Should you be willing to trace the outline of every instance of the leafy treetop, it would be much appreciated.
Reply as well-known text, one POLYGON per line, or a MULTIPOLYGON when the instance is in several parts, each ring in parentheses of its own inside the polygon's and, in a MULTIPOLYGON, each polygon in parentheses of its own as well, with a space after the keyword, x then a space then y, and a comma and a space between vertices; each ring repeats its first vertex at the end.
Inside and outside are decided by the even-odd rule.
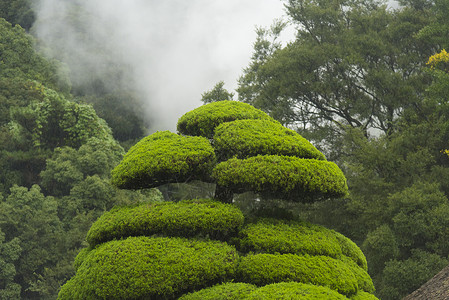
POLYGON ((284 127, 263 112, 247 104, 233 101, 220 101, 205 105, 187 113, 178 121, 178 129, 181 133, 200 137, 182 136, 168 132, 158 132, 147 137, 130 149, 122 161, 112 172, 112 183, 121 188, 134 188, 156 187, 166 183, 198 180, 217 182, 216 198, 224 202, 231 202, 233 193, 250 191, 295 201, 306 202, 315 201, 321 198, 345 196, 347 192, 346 180, 342 172, 334 163, 326 161, 324 155, 297 133, 284 127), (217 155, 220 162, 217 166, 217 155))

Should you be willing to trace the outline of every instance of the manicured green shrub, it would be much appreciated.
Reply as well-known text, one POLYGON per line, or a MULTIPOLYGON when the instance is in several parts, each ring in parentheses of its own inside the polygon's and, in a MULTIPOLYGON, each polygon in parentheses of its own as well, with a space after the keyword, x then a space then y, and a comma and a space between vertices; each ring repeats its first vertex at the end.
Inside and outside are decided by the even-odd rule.
POLYGON ((294 131, 284 127, 281 124, 264 120, 236 120, 236 121, 224 123, 220 125, 215 129, 214 142, 214 147, 220 160, 225 160, 234 157, 241 158, 246 158, 258 155, 275 155, 296 156, 302 158, 309 158, 325 160, 325 156, 313 146, 310 142, 294 131))
POLYGON ((249 295, 245 300, 262 300, 289 299, 294 300, 298 299, 305 300, 342 300, 347 299, 346 297, 328 288, 329 287, 310 285, 312 284, 306 284, 295 282, 285 282, 281 283, 278 283, 267 285, 256 290, 249 295))
POLYGON ((248 252, 269 253, 273 254, 278 253, 283 254, 287 253, 298 254, 321 255, 328 256, 339 259, 343 256, 347 256, 347 259, 352 259, 354 263, 367 270, 366 259, 357 245, 342 235, 334 231, 321 226, 303 222, 288 221, 272 219, 262 219, 255 223, 246 225, 240 232, 240 237, 239 250, 243 252, 248 252))
POLYGON ((208 140, 202 137, 184 137, 167 131, 155 133, 146 137, 133 146, 124 157, 122 161, 112 172, 112 176, 111 180, 114 185, 120 188, 134 189, 156 187, 165 183, 178 182, 183 182, 191 180, 199 180, 208 181, 210 176, 211 171, 216 162, 215 154, 213 149, 208 140))
POLYGON ((343 256, 339 258, 342 261, 349 267, 355 276, 356 276, 359 289, 359 291, 361 290, 370 293, 374 293, 375 290, 374 285, 371 278, 365 269, 364 269, 357 265, 354 261, 349 258, 345 256, 343 256))
POLYGON ((117 240, 101 244, 90 252, 79 267, 75 276, 67 284, 63 286, 58 298, 59 299, 172 299, 179 295, 191 290, 210 286, 233 278, 238 264, 238 254, 234 248, 225 243, 216 241, 201 241, 193 239, 170 238, 131 237, 124 240, 117 240))
POLYGON ((88 255, 92 249, 91 247, 87 247, 82 249, 81 249, 77 256, 75 258, 74 264, 75 270, 77 270, 81 264, 82 264, 84 260, 88 255))
POLYGON ((342 250, 342 254, 352 259, 359 266, 363 269, 363 270, 368 271, 368 267, 367 260, 363 252, 362 251, 354 242, 343 235, 337 232, 335 232, 335 234, 337 238, 338 239, 342 250))
POLYGON ((350 266, 339 260, 324 256, 297 255, 293 254, 251 254, 241 258, 238 271, 241 281, 259 285, 263 285, 288 281, 293 281, 318 285, 326 286, 341 293, 348 296, 354 294, 359 290, 358 281, 350 266))
POLYGON ((91 247, 110 240, 130 236, 150 236, 156 234, 170 236, 176 236, 189 237, 197 235, 224 240, 231 236, 236 235, 239 228, 243 225, 244 217, 242 213, 236 206, 219 202, 209 199, 199 199, 195 200, 186 200, 175 203, 171 202, 152 203, 148 203, 133 207, 123 207, 115 208, 110 211, 105 213, 91 226, 86 239, 91 247))
POLYGON ((201 136, 209 138, 213 137, 215 128, 222 123, 236 120, 247 119, 260 119, 275 122, 277 122, 262 111, 257 109, 250 105, 245 103, 234 101, 219 101, 204 105, 184 114, 178 121, 177 125, 177 129, 179 133, 186 135, 201 136))
POLYGON ((229 282, 204 289, 191 293, 185 295, 179 298, 179 300, 239 300, 246 299, 251 292, 257 289, 257 286, 251 284, 245 283, 239 283, 229 282))
POLYGON ((259 156, 243 159, 233 158, 219 164, 214 168, 212 176, 220 186, 224 186, 236 193, 251 191, 300 202, 307 202, 319 200, 320 197, 338 197, 345 196, 348 191, 345 176, 335 163, 326 161, 284 156, 259 156))
POLYGON ((349 299, 354 300, 380 300, 377 297, 372 294, 362 291, 360 291, 349 299))

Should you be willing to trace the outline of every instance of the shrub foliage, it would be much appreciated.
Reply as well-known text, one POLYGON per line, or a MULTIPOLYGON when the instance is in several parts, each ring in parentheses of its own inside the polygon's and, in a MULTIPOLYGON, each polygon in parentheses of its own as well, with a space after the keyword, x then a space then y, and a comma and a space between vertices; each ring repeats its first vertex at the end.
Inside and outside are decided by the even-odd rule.
POLYGON ((255 108, 251 105, 235 101, 221 101, 215 102, 197 108, 185 114, 178 120, 177 127, 178 132, 185 135, 200 136, 211 138, 213 137, 215 128, 222 123, 236 120, 249 119, 260 119, 272 122, 277 122, 262 111, 255 108))
POLYGON ((242 158, 246 158, 259 155, 279 155, 292 156, 325 160, 325 156, 313 146, 310 142, 294 131, 284 127, 278 123, 272 122, 268 122, 265 120, 236 120, 236 121, 224 123, 220 125, 215 129, 214 142, 214 148, 216 149, 217 155, 222 161, 233 157, 242 158))
POLYGON ((238 230, 243 224, 244 218, 242 212, 236 207, 232 205, 219 202, 209 199, 201 200, 186 200, 176 203, 171 202, 149 203, 133 207, 119 207, 105 213, 93 224, 88 233, 86 238, 91 247, 104 242, 129 236, 150 236, 157 234, 168 236, 174 236, 191 237, 196 235, 205 236, 218 239, 226 239, 230 236, 237 234, 238 230))
POLYGON ((296 222, 271 219, 261 219, 257 223, 251 224, 247 224, 241 231, 240 245, 239 250, 245 252, 268 253, 274 254, 276 253, 285 254, 289 253, 296 254, 303 254, 327 256, 337 259, 350 259, 366 271, 367 267, 366 259, 362 252, 352 241, 340 234, 334 231, 321 226, 303 222, 296 222))
POLYGON ((235 248, 225 243, 216 241, 201 241, 193 239, 171 238, 130 237, 124 240, 116 240, 105 243, 90 251, 79 267, 76 274, 62 289, 58 297, 60 299, 134 299, 173 298, 177 295, 192 290, 219 283, 233 277, 238 263, 238 256, 235 248))
POLYGON ((341 293, 349 296, 355 294, 359 288, 358 279, 354 273, 350 265, 338 260, 325 256, 295 255, 296 254, 250 254, 242 258, 239 267, 239 275, 242 281, 262 286, 268 284, 289 281, 293 281, 318 285, 327 286, 341 293))
POLYGON ((303 202, 307 202, 315 200, 320 197, 341 197, 347 194, 348 189, 344 175, 337 165, 331 162, 312 159, 303 159, 295 157, 279 156, 262 156, 261 155, 245 159, 241 159, 233 158, 218 164, 214 169, 212 175, 219 185, 226 187, 237 193, 248 191, 253 191, 258 193, 265 194, 279 198, 283 198, 303 202))
POLYGON ((261 300, 284 299, 318 300, 326 299, 327 300, 340 300, 347 299, 346 297, 326 287, 300 283, 296 282, 285 282, 281 283, 270 284, 260 288, 251 293, 246 300, 261 300))
POLYGON ((256 290, 257 286, 251 284, 245 283, 239 283, 230 282, 218 285, 195 292, 187 294, 179 298, 179 300, 237 300, 246 299, 252 291, 256 290))
POLYGON ((122 161, 112 172, 112 183, 119 188, 125 188, 132 189, 156 187, 166 183, 177 182, 183 182, 193 180, 203 180, 208 181, 212 169, 216 162, 215 154, 213 149, 208 140, 202 137, 185 137, 166 131, 161 132, 157 132, 143 139, 131 148, 124 157, 122 161))

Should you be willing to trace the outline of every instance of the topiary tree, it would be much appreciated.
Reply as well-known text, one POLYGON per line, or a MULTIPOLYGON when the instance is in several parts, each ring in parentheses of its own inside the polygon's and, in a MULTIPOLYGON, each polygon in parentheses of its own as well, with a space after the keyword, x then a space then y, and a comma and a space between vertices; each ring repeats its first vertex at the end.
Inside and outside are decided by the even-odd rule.
POLYGON ((347 194, 346 180, 341 170, 299 134, 284 127, 261 111, 243 103, 231 101, 222 101, 205 105, 186 114, 178 120, 178 135, 167 131, 155 133, 143 139, 129 150, 121 162, 112 172, 112 183, 119 188, 136 189, 155 187, 169 183, 199 180, 216 184, 215 199, 199 199, 143 204, 130 207, 117 207, 106 213, 93 224, 87 235, 89 247, 80 252, 75 262, 76 275, 62 287, 58 299, 300 299, 376 299, 372 282, 367 272, 367 262, 361 250, 351 241, 339 233, 320 226, 298 221, 265 218, 246 223, 242 211, 232 203, 234 194, 249 191, 265 196, 273 196, 297 202, 311 202, 331 197, 340 197, 347 194))

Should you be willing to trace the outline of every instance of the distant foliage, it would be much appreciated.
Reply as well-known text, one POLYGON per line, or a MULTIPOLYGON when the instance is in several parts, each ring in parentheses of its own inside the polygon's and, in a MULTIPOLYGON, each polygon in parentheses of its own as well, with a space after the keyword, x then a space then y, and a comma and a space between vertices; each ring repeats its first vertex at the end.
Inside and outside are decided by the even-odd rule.
POLYGON ((88 253, 79 267, 76 275, 64 286, 59 294, 58 299, 135 299, 172 298, 176 295, 195 288, 200 288, 221 282, 233 277, 238 263, 238 255, 234 248, 224 243, 215 241, 203 241, 174 238, 131 237, 124 240, 111 241, 103 244, 88 253))
POLYGON ((234 93, 229 92, 225 89, 224 88, 224 81, 220 81, 215 85, 213 89, 206 92, 202 94, 202 98, 201 101, 205 104, 221 101, 229 100, 233 100, 234 94, 234 93))
POLYGON ((198 236, 208 237, 216 239, 226 239, 237 234, 238 230, 243 224, 244 218, 242 213, 237 207, 208 199, 201 200, 186 200, 176 203, 168 202, 144 204, 136 207, 122 207, 116 208, 102 215, 92 226, 87 235, 86 239, 90 247, 94 247, 98 244, 114 239, 118 239, 130 236, 146 236, 159 235, 189 237, 198 236))
POLYGON ((24 29, 17 25, 13 26, 5 20, 0 17, 0 77, 12 79, 18 78, 30 80, 35 80, 51 88, 55 88, 68 93, 70 86, 70 82, 61 72, 60 65, 55 61, 49 61, 40 54, 35 51, 34 44, 35 42, 32 36, 27 34, 24 29))
POLYGON ((219 102, 214 102, 198 108, 183 115, 178 121, 177 128, 178 132, 185 135, 202 136, 208 138, 213 137, 215 128, 222 123, 236 120, 249 119, 259 119, 276 122, 265 113, 247 104, 235 101, 221 101, 219 102))

